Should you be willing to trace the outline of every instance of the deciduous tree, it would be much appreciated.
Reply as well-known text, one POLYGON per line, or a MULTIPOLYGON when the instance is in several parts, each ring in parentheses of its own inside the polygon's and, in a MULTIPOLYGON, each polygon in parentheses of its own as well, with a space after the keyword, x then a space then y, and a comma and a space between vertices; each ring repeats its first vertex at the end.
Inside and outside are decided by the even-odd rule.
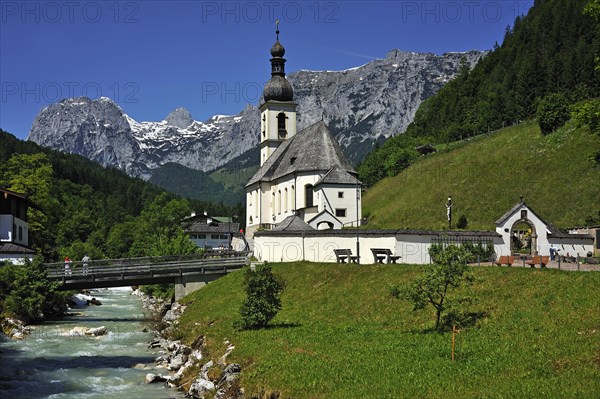
POLYGON ((285 282, 281 279, 273 274, 271 267, 267 264, 257 265, 255 271, 250 268, 246 269, 244 282, 245 286, 246 298, 240 309, 242 319, 236 323, 236 327, 242 329, 255 329, 265 327, 276 315, 281 308, 281 294, 285 287, 285 282))
MULTIPOLYGON (((436 252, 431 251, 430 255, 434 264, 426 266, 426 272, 408 285, 404 287, 392 286, 389 291, 394 297, 411 301, 415 310, 423 309, 428 305, 434 306, 436 319, 435 329, 439 331, 442 327, 441 322, 441 318, 444 311, 450 308, 451 301, 449 300, 448 295, 450 290, 460 287, 463 283, 473 281, 466 263, 469 253, 466 249, 460 246, 453 245, 449 245, 436 252)), ((461 302, 465 302, 465 298, 461 298, 461 302)))

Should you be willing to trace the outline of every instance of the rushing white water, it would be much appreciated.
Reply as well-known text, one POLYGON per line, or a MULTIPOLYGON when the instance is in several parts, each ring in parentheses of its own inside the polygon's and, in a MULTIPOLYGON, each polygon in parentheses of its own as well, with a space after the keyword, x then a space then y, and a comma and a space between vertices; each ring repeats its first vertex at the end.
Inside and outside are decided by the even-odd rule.
POLYGON ((0 398, 14 399, 21 398, 34 399, 38 398, 65 399, 78 398, 109 399, 113 398, 148 399, 183 398, 181 394, 160 384, 146 384, 144 380, 147 373, 166 374, 166 369, 155 370, 153 363, 155 355, 147 346, 152 337, 150 333, 143 332, 141 301, 138 297, 131 295, 131 289, 112 289, 92 293, 102 302, 102 306, 76 307, 74 311, 83 312, 82 316, 69 317, 57 322, 49 322, 35 327, 34 331, 20 342, 4 339, 0 343, 0 398), (75 336, 69 333, 77 326, 88 328, 107 326, 108 334, 99 337, 75 336), (147 368, 140 368, 142 364, 147 368))

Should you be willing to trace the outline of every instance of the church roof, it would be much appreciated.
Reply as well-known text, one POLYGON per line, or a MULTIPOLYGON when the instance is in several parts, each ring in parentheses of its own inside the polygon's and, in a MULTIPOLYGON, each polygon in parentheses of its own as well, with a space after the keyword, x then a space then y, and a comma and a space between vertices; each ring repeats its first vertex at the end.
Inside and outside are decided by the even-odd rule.
POLYGON ((337 166, 333 167, 323 176, 315 183, 315 187, 322 184, 326 184, 330 183, 335 184, 344 184, 353 185, 360 184, 356 176, 349 173, 345 170, 337 166))
POLYGON ((338 143, 332 135, 322 120, 299 132, 290 139, 283 141, 249 181, 245 187, 263 181, 272 181, 293 173, 306 172, 318 172, 325 173, 336 167, 351 174, 357 174, 346 158, 338 143))
POLYGON ((272 231, 298 231, 315 230, 305 222, 299 216, 293 215, 286 218, 272 229, 272 231))

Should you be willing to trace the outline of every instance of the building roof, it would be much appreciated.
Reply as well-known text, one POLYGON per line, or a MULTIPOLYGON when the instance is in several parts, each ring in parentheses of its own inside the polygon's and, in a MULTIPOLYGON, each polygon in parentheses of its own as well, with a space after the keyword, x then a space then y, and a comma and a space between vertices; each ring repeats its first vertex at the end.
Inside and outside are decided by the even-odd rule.
MULTIPOLYGON (((360 236, 367 236, 371 235, 378 236, 392 236, 411 235, 415 236, 429 235, 434 236, 463 237, 467 236, 477 238, 501 238, 502 236, 496 232, 490 231, 462 231, 449 230, 445 231, 431 230, 403 229, 363 229, 361 228, 359 232, 360 236)), ((356 236, 357 232, 357 228, 348 228, 350 229, 322 230, 312 230, 304 232, 308 235, 315 236, 329 236, 333 235, 350 236, 356 236)), ((283 231, 277 231, 273 230, 256 231, 255 236, 284 235, 296 235, 297 232, 289 230, 283 231)))
POLYGON ((16 244, 12 243, 0 243, 0 253, 5 254, 35 254, 35 251, 30 248, 16 244))
POLYGON ((434 147, 428 144, 424 144, 426 145, 422 145, 415 147, 415 150, 419 152, 422 155, 426 155, 437 151, 434 147))
POLYGON ((547 230, 549 231, 548 235, 555 238, 566 238, 589 239, 593 239, 592 235, 586 234, 570 233, 562 231, 553 225, 551 224, 547 224, 547 230))
POLYGON ((527 205, 524 201, 520 201, 508 211, 499 219, 496 221, 496 225, 501 225, 505 223, 510 217, 522 207, 524 206, 532 213, 543 223, 547 226, 549 226, 549 223, 548 223, 543 219, 527 205))
POLYGON ((232 223, 221 223, 215 224, 213 223, 209 224, 198 222, 188 224, 182 226, 185 233, 238 233, 240 229, 240 224, 236 222, 232 223))
POLYGON ((240 224, 236 222, 221 222, 218 218, 200 214, 199 214, 185 218, 180 224, 185 233, 235 233, 239 232, 240 224), (209 218, 211 223, 207 223, 209 218))
POLYGON ((317 221, 319 221, 319 225, 322 221, 326 223, 330 222, 335 225, 339 226, 340 230, 343 226, 343 223, 327 209, 324 209, 308 221, 308 224, 311 225, 317 221))
POLYGON ((318 186, 322 184, 343 184, 354 185, 361 184, 356 175, 351 174, 347 171, 337 166, 334 166, 324 175, 316 182, 314 186, 318 186))
POLYGON ((264 181, 270 182, 290 174, 302 172, 318 172, 325 173, 336 167, 349 173, 357 174, 343 153, 341 148, 323 121, 320 121, 299 132, 288 140, 283 141, 249 181, 245 187, 264 181))
POLYGON ((286 218, 281 222, 274 227, 271 231, 306 231, 315 230, 307 224, 304 220, 299 217, 295 215, 291 215, 286 218))
POLYGON ((547 222, 543 219, 530 208, 524 201, 521 201, 508 211, 499 219, 496 221, 496 225, 501 225, 505 223, 510 217, 524 206, 528 209, 529 212, 533 214, 545 225, 548 235, 555 238, 593 238, 589 235, 583 234, 573 234, 564 232, 559 229, 550 223, 547 222))
POLYGON ((6 198, 10 195, 18 198, 22 200, 27 203, 27 205, 31 207, 40 210, 42 209, 36 204, 24 195, 16 192, 5 189, 0 187, 0 193, 6 198))

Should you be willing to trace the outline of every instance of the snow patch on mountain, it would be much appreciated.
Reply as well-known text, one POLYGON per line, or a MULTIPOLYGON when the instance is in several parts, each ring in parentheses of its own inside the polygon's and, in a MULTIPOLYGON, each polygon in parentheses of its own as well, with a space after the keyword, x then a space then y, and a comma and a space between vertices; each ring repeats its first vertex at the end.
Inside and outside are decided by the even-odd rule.
MULTIPOLYGON (((206 171, 213 170, 258 145, 260 120, 259 109, 249 104, 237 115, 216 115, 205 121, 194 120, 186 108, 177 108, 160 122, 139 122, 128 115, 109 98, 104 97, 94 100, 83 97, 62 100, 43 109, 34 120, 28 139, 37 143, 66 152, 77 153, 107 166, 115 166, 132 175, 148 179, 154 169, 168 162, 178 163, 191 168, 206 171)), ((355 163, 370 151, 378 138, 387 137, 404 132, 422 101, 432 95, 458 73, 464 60, 472 67, 484 56, 486 52, 447 53, 440 55, 392 50, 384 57, 360 66, 340 71, 313 71, 303 70, 290 74, 288 78, 294 90, 294 98, 298 105, 298 131, 323 119, 342 146, 350 160, 355 163)), ((265 60, 265 71, 269 65, 265 60)))

